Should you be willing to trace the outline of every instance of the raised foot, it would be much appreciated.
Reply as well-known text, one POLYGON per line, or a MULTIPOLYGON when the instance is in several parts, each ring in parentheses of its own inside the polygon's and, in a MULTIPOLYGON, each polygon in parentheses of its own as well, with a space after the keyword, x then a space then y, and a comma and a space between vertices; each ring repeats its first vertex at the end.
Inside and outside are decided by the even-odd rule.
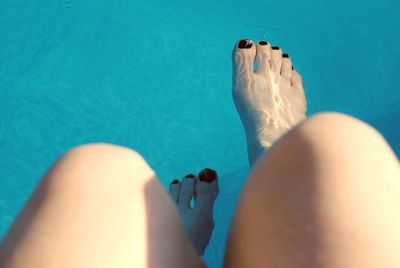
POLYGON ((282 54, 282 50, 278 47, 272 46, 264 40, 256 44, 250 40, 241 40, 235 46, 232 57, 233 65, 233 85, 232 96, 246 133, 248 144, 256 144, 264 148, 268 148, 272 146, 276 140, 299 123, 306 118, 306 110, 307 106, 301 77, 292 67, 292 63, 288 54, 282 54), (258 66, 255 72, 253 68, 256 58, 258 62, 258 66))

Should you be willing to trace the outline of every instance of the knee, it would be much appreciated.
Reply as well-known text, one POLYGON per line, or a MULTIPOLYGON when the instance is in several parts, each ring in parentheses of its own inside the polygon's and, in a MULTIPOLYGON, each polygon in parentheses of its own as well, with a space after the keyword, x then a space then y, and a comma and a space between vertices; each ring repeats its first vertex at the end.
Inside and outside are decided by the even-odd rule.
POLYGON ((102 185, 106 187, 119 185, 123 187, 130 187, 138 183, 144 183, 155 176, 155 173, 141 155, 132 149, 125 147, 116 145, 101 143, 95 144, 87 144, 76 147, 67 152, 57 161, 46 175, 46 178, 53 184, 76 187, 78 185, 102 185))
POLYGON ((66 152, 63 156, 63 158, 68 159, 85 159, 90 161, 111 163, 112 162, 143 162, 145 161, 141 155, 137 152, 130 148, 118 145, 103 143, 94 143, 90 144, 84 144, 73 148, 66 152))
POLYGON ((341 113, 335 112, 325 112, 314 115, 304 122, 299 126, 299 130, 306 130, 306 133, 321 132, 325 134, 330 134, 337 138, 341 136, 348 136, 353 133, 368 135, 373 135, 378 136, 379 134, 376 130, 369 125, 362 121, 349 115, 341 113))
POLYGON ((344 114, 331 112, 329 113, 321 113, 313 116, 298 126, 290 135, 303 147, 309 148, 311 151, 316 150, 323 150, 329 152, 347 151, 360 152, 364 149, 378 147, 388 147, 386 142, 380 133, 367 124, 353 117, 344 114))
POLYGON ((378 156, 387 156, 395 158, 393 153, 386 141, 379 132, 367 124, 357 119, 347 115, 338 113, 320 113, 310 118, 302 123, 280 140, 264 157, 265 161, 273 155, 280 159, 285 159, 285 162, 301 163, 302 166, 306 166, 306 164, 319 162, 320 163, 340 163, 344 164, 350 160, 354 163, 354 158, 365 163, 374 159, 378 156))

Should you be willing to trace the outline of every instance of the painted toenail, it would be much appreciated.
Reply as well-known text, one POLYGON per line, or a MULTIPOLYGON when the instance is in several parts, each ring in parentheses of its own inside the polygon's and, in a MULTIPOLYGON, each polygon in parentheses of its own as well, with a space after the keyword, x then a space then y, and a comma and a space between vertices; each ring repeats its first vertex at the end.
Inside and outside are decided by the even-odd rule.
POLYGON ((285 53, 281 56, 284 58, 289 58, 289 55, 285 53))
POLYGON ((250 40, 246 39, 247 40, 240 40, 239 44, 238 45, 239 48, 242 49, 244 48, 247 49, 251 48, 253 44, 252 43, 250 40))
POLYGON ((292 70, 294 70, 294 67, 292 65, 292 70))
POLYGON ((216 171, 212 170, 213 169, 205 168, 199 175, 199 177, 200 181, 204 181, 210 183, 216 179, 218 175, 217 175, 216 171))
POLYGON ((259 44, 262 45, 268 45, 268 42, 264 41, 260 41, 259 44))
POLYGON ((172 181, 171 184, 178 184, 179 182, 180 181, 176 179, 172 181))
POLYGON ((187 175, 186 174, 185 178, 195 178, 195 176, 191 173, 187 175))
POLYGON ((281 49, 277 46, 273 46, 272 49, 274 50, 278 50, 281 49))

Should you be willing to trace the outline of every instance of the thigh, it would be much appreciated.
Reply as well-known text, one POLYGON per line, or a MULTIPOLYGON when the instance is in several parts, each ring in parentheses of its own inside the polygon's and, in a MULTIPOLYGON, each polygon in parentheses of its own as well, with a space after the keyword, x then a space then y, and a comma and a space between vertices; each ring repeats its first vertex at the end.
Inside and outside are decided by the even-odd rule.
POLYGON ((286 135, 258 161, 251 173, 241 195, 229 236, 225 258, 225 267, 305 267, 366 267, 400 267, 400 259, 398 253, 400 242, 400 172, 397 158, 379 133, 362 122, 344 115, 334 114, 323 114, 311 118, 286 135))
POLYGON ((139 154, 125 147, 103 144, 94 144, 77 147, 60 158, 42 179, 19 216, 10 229, 0 248, 0 267, 147 267, 178 267, 201 266, 200 261, 185 234, 176 209, 162 185, 157 181, 156 174, 139 154))

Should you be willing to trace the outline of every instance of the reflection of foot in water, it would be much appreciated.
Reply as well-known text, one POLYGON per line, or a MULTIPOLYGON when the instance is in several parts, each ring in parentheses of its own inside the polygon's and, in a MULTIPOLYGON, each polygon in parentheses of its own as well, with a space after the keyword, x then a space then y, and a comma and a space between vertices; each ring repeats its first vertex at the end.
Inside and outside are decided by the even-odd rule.
POLYGON ((233 51, 232 57, 233 65, 233 88, 232 93, 234 102, 243 124, 247 139, 249 159, 252 166, 260 154, 266 149, 272 146, 275 141, 305 118, 306 106, 306 101, 301 77, 292 67, 292 63, 288 54, 282 54, 282 50, 278 47, 272 46, 267 41, 261 41, 256 44, 250 40, 241 40, 236 45, 233 51), (258 62, 257 71, 252 70, 256 58, 258 62))
POLYGON ((214 170, 206 168, 197 177, 192 174, 187 175, 181 182, 178 180, 174 180, 170 185, 170 194, 172 198, 177 204, 181 218, 191 242, 199 255, 203 255, 211 236, 214 227, 213 210, 214 202, 219 192, 217 174, 214 170), (190 206, 190 202, 193 196, 195 200, 193 209, 190 206))

